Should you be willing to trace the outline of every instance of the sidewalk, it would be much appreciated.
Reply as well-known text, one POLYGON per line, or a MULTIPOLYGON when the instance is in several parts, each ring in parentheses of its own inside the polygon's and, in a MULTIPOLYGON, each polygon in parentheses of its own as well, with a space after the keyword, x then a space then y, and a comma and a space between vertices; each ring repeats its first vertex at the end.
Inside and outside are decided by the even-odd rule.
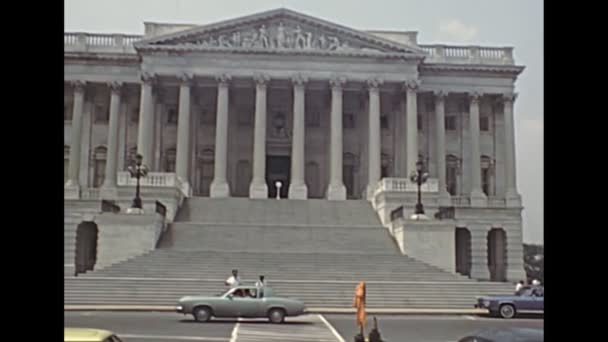
MULTIPOLYGON (((410 309, 374 308, 366 308, 366 314, 380 314, 403 315, 470 315, 487 314, 488 310, 480 309, 430 309, 414 308, 410 309)), ((175 306, 134 305, 93 305, 87 304, 85 305, 64 305, 64 311, 100 311, 153 312, 175 312, 175 306)), ((310 313, 329 314, 353 314, 356 312, 355 308, 334 308, 310 307, 306 311, 310 313)))

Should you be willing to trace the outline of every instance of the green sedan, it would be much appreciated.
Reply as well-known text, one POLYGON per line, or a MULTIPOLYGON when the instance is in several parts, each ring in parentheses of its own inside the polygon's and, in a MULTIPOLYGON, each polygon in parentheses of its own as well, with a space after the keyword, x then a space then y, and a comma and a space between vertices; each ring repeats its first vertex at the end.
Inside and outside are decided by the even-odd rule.
POLYGON ((176 311, 185 315, 192 314, 195 320, 201 322, 206 322, 213 317, 224 318, 232 318, 236 317, 249 318, 267 318, 273 323, 283 323, 286 316, 296 316, 304 314, 306 311, 305 305, 300 301, 288 298, 276 297, 272 289, 268 287, 260 288, 253 286, 240 286, 231 289, 219 296, 187 296, 180 299, 176 307, 176 311))

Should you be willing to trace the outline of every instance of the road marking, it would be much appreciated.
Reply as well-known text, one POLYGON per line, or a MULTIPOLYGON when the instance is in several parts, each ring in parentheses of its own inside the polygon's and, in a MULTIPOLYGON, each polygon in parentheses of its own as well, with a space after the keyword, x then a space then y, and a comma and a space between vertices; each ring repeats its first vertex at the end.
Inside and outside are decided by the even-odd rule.
POLYGON ((144 339, 148 340, 153 339, 167 340, 180 341, 196 341, 219 342, 225 342, 230 341, 226 338, 216 337, 210 337, 188 336, 172 336, 154 335, 132 334, 122 334, 118 334, 121 338, 144 339))
POLYGON ((238 317, 237 322, 234 327, 231 334, 231 338, 230 338, 229 342, 235 342, 237 341, 238 333, 240 326, 240 317, 239 319, 238 317))
POLYGON ((323 315, 319 314, 317 315, 322 322, 323 322, 334 335, 338 340, 340 342, 345 342, 344 338, 340 335, 334 327, 325 319, 323 315))
POLYGON ((474 316, 469 315, 465 315, 464 317, 470 320, 478 320, 478 318, 474 316))

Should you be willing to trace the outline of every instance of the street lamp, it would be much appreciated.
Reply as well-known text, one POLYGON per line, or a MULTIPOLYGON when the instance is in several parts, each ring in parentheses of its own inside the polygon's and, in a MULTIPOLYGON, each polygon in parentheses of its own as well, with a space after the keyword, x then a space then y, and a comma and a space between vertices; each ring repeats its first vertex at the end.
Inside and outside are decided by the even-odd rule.
POLYGON ((417 184, 417 203, 415 209, 415 213, 412 217, 419 218, 424 217, 424 210, 423 205, 421 201, 421 185, 427 181, 428 177, 428 173, 424 172, 424 165, 421 159, 416 162, 416 171, 413 171, 410 177, 411 181, 417 184))
POLYGON ((137 154, 135 158, 135 165, 131 165, 127 168, 131 176, 136 178, 136 192, 134 200, 133 198, 132 208, 142 209, 142 202, 140 196, 140 178, 146 176, 148 172, 148 169, 146 165, 142 163, 144 157, 140 154, 137 154))

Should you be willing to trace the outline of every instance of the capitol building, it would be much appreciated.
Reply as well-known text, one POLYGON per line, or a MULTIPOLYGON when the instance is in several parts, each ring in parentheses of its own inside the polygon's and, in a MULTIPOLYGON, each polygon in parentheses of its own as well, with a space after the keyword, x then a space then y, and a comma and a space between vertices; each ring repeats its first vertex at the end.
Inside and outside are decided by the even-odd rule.
POLYGON ((64 34, 64 173, 65 203, 108 200, 130 206, 135 181, 126 170, 139 153, 150 173, 142 179, 142 199, 165 201, 172 221, 183 202, 193 198, 261 200, 273 201, 366 201, 377 214, 379 225, 389 231, 402 253, 455 273, 478 279, 523 280, 522 202, 516 186, 515 123, 516 79, 525 68, 515 62, 512 47, 425 45, 414 31, 373 31, 348 27, 287 9, 278 9, 214 23, 190 25, 146 22, 144 35, 76 33, 64 34), (417 199, 417 187, 410 179, 419 164, 429 176, 421 191, 427 220, 411 219, 417 199))

